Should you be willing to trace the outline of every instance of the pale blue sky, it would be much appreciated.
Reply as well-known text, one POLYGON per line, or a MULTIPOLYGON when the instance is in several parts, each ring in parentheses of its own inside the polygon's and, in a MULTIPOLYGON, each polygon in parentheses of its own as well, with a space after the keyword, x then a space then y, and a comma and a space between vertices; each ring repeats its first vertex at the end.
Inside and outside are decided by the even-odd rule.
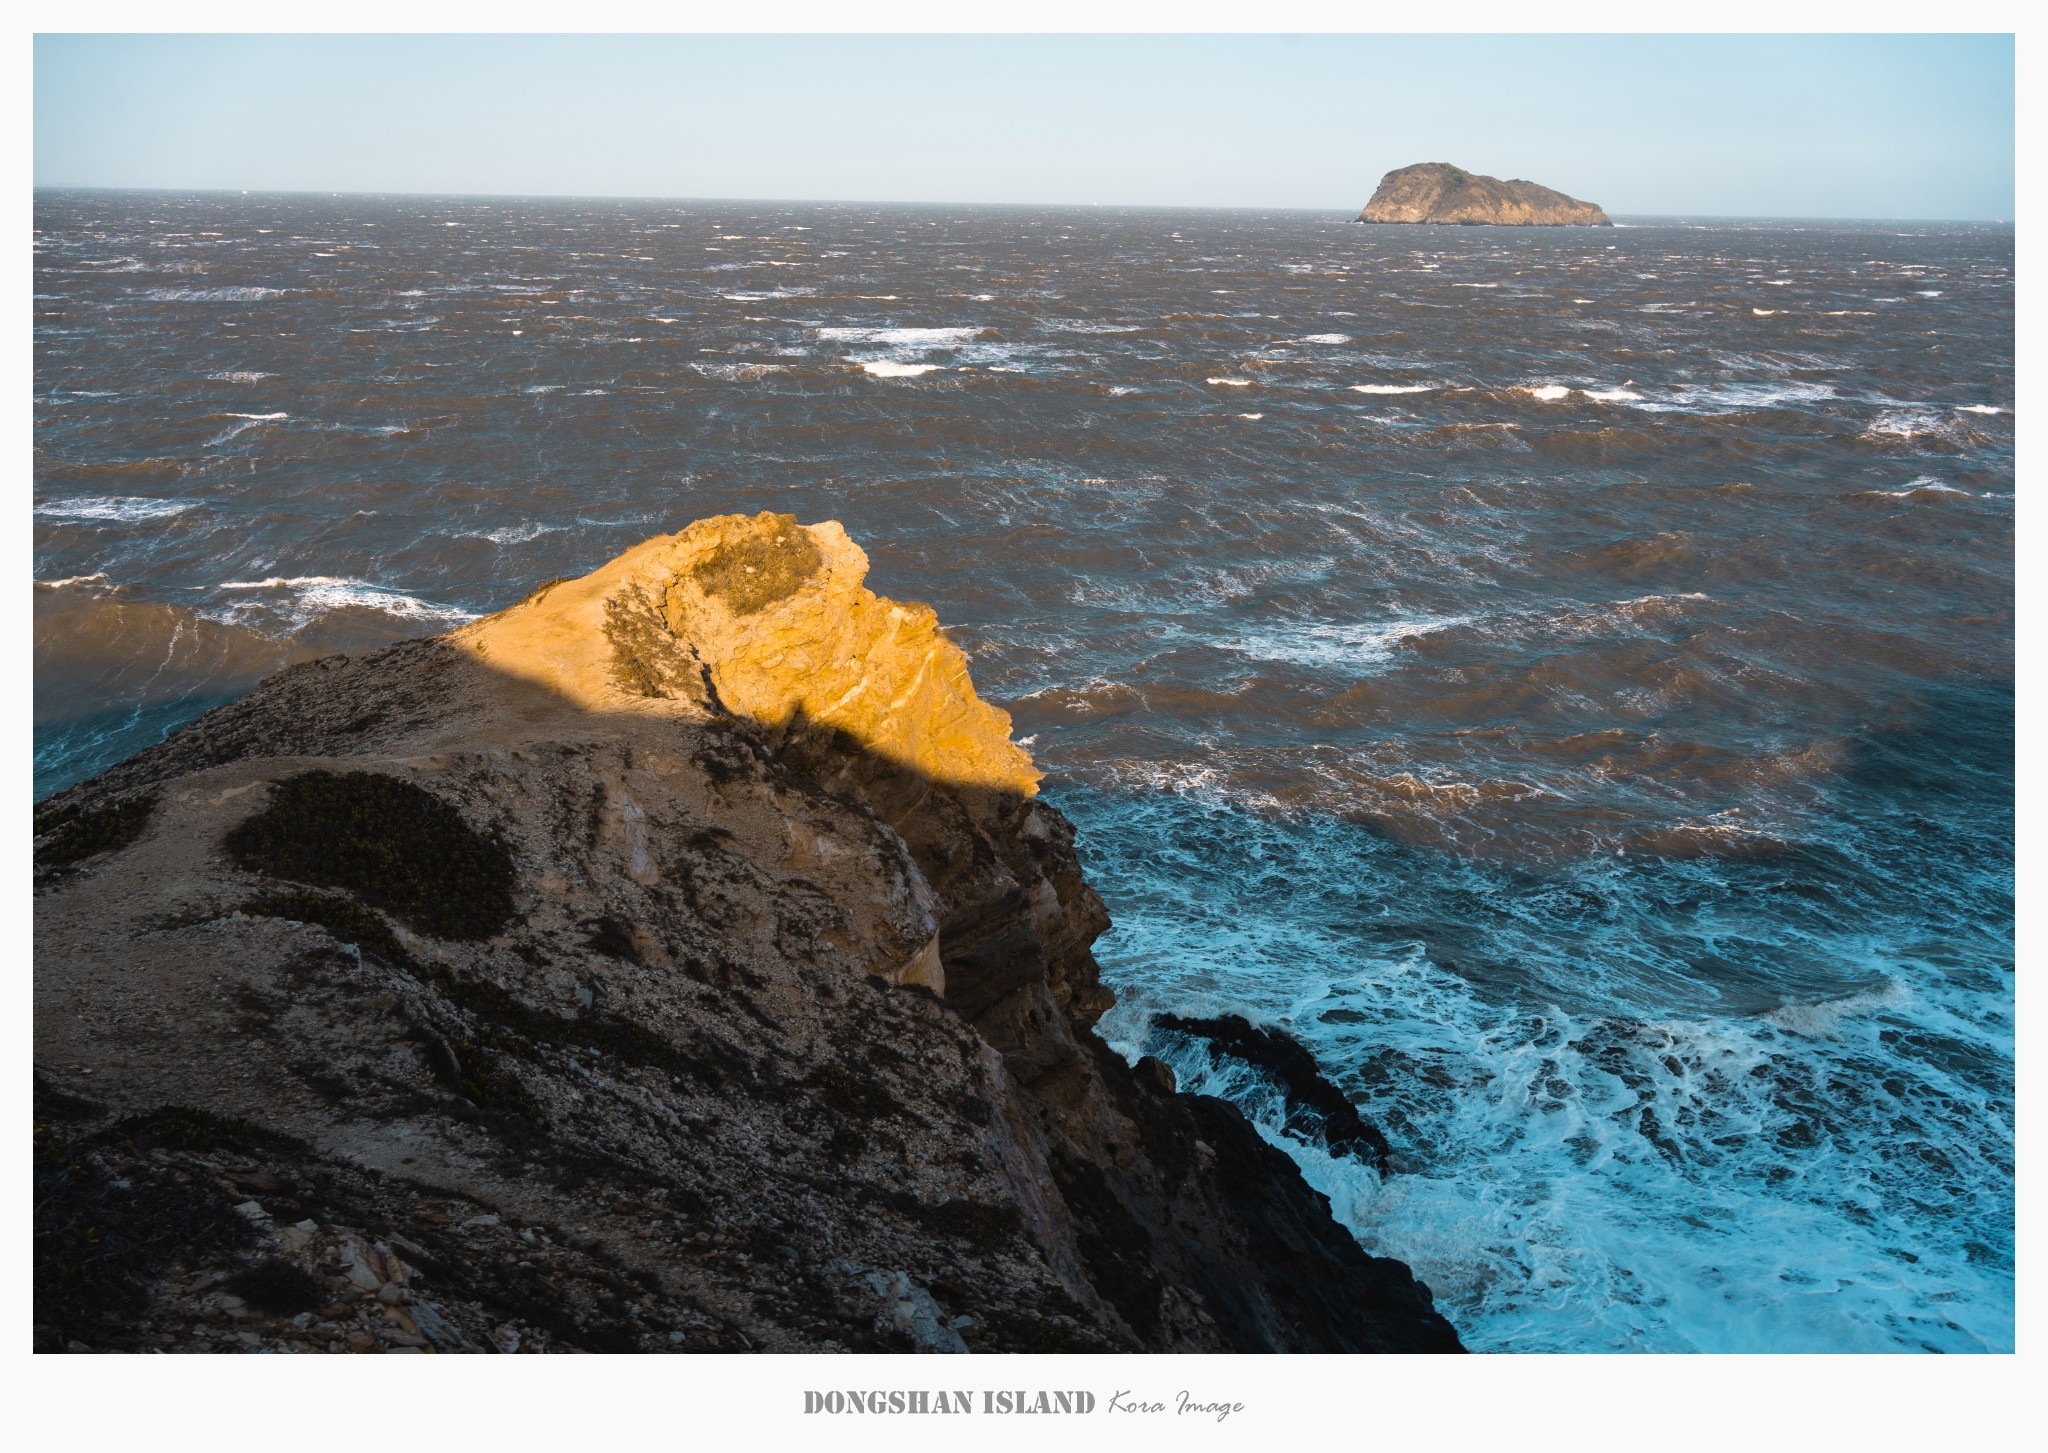
POLYGON ((1619 212, 2009 220, 2014 192, 2014 49, 2010 36, 588 36, 39 36, 35 49, 35 177, 37 185, 509 194, 1359 208, 1384 171, 1425 159, 1546 183, 1619 212))

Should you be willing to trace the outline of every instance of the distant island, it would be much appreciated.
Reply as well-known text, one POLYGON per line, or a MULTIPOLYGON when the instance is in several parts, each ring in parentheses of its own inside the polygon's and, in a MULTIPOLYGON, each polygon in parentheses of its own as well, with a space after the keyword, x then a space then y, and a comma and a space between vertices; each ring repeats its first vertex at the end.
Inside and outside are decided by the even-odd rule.
POLYGON ((1363 223, 1407 223, 1510 226, 1613 225, 1601 207, 1526 180, 1505 180, 1473 174, 1448 163, 1419 163, 1387 173, 1357 220, 1363 223))

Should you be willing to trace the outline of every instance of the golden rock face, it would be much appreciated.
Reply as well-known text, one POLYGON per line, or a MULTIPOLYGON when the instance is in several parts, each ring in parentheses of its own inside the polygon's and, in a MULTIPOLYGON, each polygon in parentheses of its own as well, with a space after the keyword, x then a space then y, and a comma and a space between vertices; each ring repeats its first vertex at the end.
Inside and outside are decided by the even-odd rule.
POLYGON ((1010 717, 976 697, 964 653, 946 637, 931 606, 885 600, 863 586, 869 560, 836 521, 804 526, 789 514, 713 516, 635 547, 588 576, 545 588, 519 605, 454 632, 449 638, 504 671, 536 681, 593 710, 655 711, 696 698, 707 682, 719 706, 772 728, 829 727, 844 732, 867 749, 940 782, 1034 795, 1040 774, 1010 736, 1010 717))

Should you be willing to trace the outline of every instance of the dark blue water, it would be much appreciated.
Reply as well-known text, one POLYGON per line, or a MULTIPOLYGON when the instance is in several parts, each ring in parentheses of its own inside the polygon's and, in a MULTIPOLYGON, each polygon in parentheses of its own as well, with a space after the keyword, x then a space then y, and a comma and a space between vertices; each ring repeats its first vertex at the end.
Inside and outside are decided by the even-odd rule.
POLYGON ((1122 1049, 1171 1055, 1187 1084, 1238 1096, 1371 1247, 1413 1262, 1472 1346, 1527 1349, 1986 1350, 2013 1346, 2013 234, 1998 227, 1653 221, 1611 229, 1362 228, 1311 214, 40 193, 37 221, 37 791, 86 776, 289 660, 438 630, 706 513, 771 508, 841 521, 874 557, 877 590, 934 603, 1046 772, 1117 922, 1097 949, 1123 1000, 1103 1028, 1122 1049), (1294 1032, 1397 1147, 1387 1178, 1288 1139, 1263 1094, 1150 1027, 1162 1010, 1243 1013, 1294 1032))

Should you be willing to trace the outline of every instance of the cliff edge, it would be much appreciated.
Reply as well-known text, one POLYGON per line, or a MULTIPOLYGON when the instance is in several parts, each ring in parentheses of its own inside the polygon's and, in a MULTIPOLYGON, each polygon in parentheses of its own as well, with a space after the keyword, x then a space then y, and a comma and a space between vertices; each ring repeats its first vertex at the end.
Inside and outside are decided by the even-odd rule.
POLYGON ((1471 225, 1550 226, 1559 225, 1613 225, 1601 207, 1525 180, 1503 180, 1471 173, 1447 163, 1421 163, 1392 171, 1384 176, 1357 220, 1366 223, 1409 223, 1471 225))
POLYGON ((1070 824, 1035 796, 1038 775, 927 606, 890 602, 865 589, 866 558, 840 527, 769 514, 706 519, 448 635, 293 667, 100 776, 38 804, 36 824, 36 1343, 51 1350, 535 1351, 554 1350, 1458 1350, 1456 1336, 1404 1265, 1365 1254, 1293 1166, 1225 1102, 1179 1094, 1159 1061, 1127 1066, 1090 1028, 1111 1001, 1089 948, 1109 919, 1079 871, 1070 824))

